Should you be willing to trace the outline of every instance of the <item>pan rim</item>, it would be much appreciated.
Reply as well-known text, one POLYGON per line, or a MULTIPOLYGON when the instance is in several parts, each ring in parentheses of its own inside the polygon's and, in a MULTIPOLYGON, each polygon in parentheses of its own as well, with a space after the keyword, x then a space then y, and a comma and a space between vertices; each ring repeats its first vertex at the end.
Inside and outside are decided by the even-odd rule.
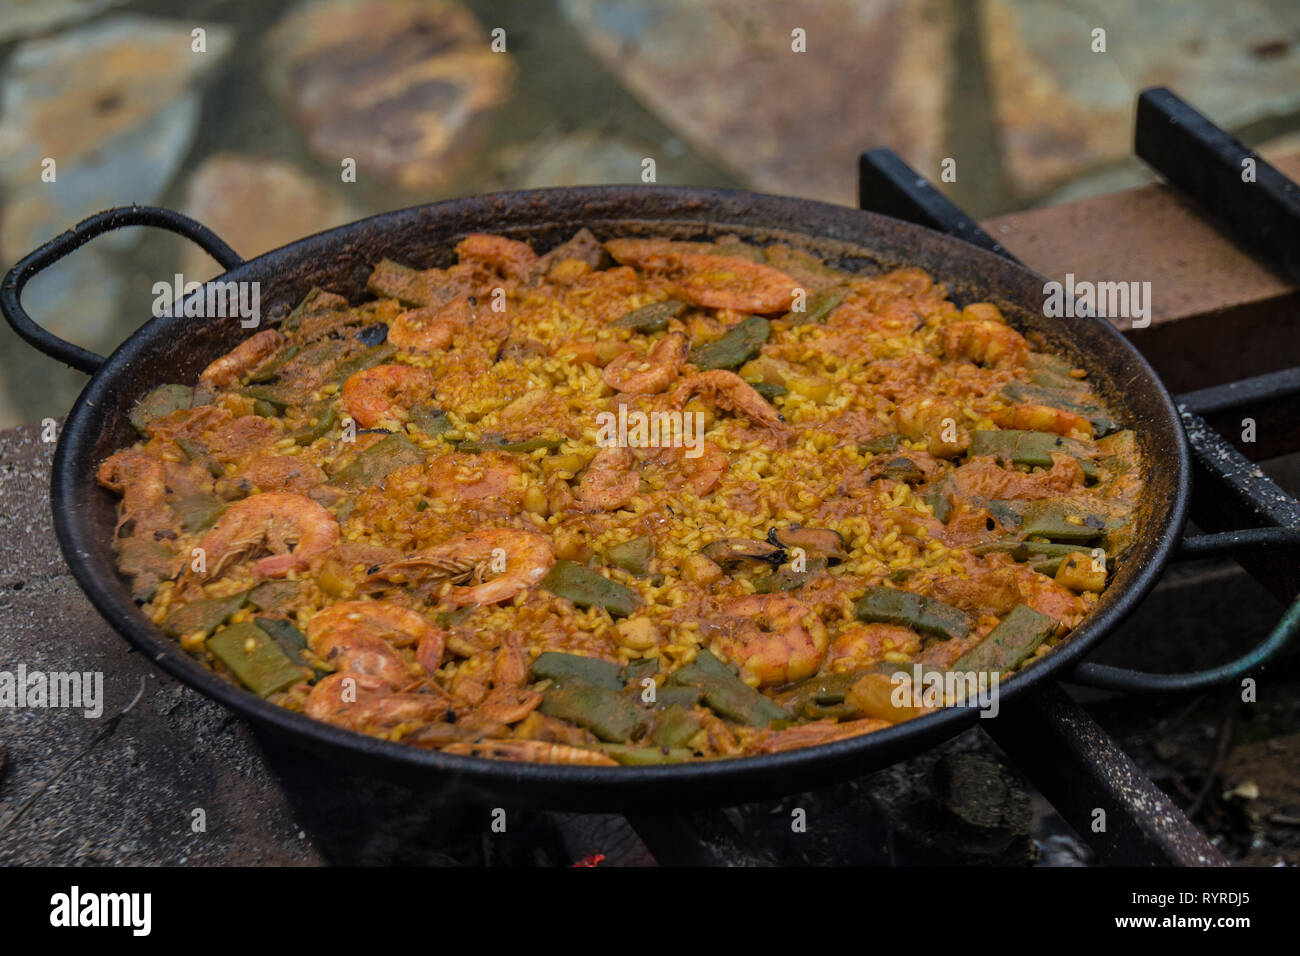
MULTIPOLYGON (((639 790, 653 794, 660 785, 758 789, 758 777, 790 778, 792 782, 771 792, 797 791, 801 771, 845 767, 857 763, 869 770, 874 753, 895 760, 953 735, 980 719, 975 708, 952 708, 869 734, 781 753, 648 767, 596 767, 522 763, 442 753, 338 728, 276 706, 202 668, 145 618, 116 575, 109 581, 91 566, 91 552, 79 543, 96 540, 88 502, 77 498, 78 467, 85 465, 96 423, 95 406, 108 393, 121 367, 138 357, 166 317, 152 319, 125 340, 90 378, 67 417, 55 454, 51 477, 51 502, 55 529, 64 557, 83 591, 112 628, 165 672, 257 725, 277 730, 302 746, 343 750, 359 760, 417 774, 468 779, 499 791, 536 785, 551 793, 572 789, 597 791, 607 806, 627 805, 619 799, 639 790)), ((707 217, 724 200, 818 216, 804 234, 811 238, 836 240, 871 248, 866 237, 876 226, 923 238, 941 251, 946 247, 987 265, 987 272, 1041 281, 1033 271, 955 238, 879 214, 814 201, 741 190, 674 186, 596 186, 506 192, 442 201, 379 214, 304 238, 249 260, 214 279, 227 280, 266 266, 271 257, 304 256, 379 223, 415 217, 496 211, 502 206, 521 207, 521 229, 536 218, 529 207, 558 196, 596 204, 649 194, 683 201, 680 218, 675 205, 658 217, 618 216, 623 222, 701 222, 726 230, 729 221, 707 217), (826 222, 842 223, 848 236, 826 231, 826 222)), ((1161 464, 1172 468, 1175 493, 1168 511, 1151 515, 1159 535, 1126 587, 1113 601, 1097 609, 1046 657, 999 684, 999 705, 1013 701, 1040 680, 1068 678, 1069 667, 1095 648, 1148 594, 1171 557, 1186 522, 1191 463, 1182 426, 1171 396, 1141 354, 1109 323, 1095 319, 1156 392, 1150 396, 1175 434, 1175 453, 1161 464)), ((549 806, 569 806, 593 802, 587 798, 538 801, 549 806)), ((597 208, 589 219, 602 218, 597 208)), ((575 230, 583 220, 569 221, 575 230)))

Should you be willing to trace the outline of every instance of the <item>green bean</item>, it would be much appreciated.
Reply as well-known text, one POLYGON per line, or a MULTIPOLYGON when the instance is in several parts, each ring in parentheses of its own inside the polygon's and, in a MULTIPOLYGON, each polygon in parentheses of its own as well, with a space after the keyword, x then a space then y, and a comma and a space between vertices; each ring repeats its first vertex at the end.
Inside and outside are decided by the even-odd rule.
POLYGON ((318 287, 313 287, 283 321, 282 327, 287 330, 292 330, 297 328, 306 316, 320 312, 347 308, 349 304, 347 299, 337 294, 328 292, 318 287))
POLYGON ((929 505, 936 519, 946 524, 952 512, 952 501, 950 493, 946 491, 932 491, 923 496, 923 500, 929 505))
POLYGON ((574 679, 609 690, 619 691, 623 686, 618 665, 593 657, 548 651, 539 655, 530 667, 531 680, 548 679, 556 681, 566 681, 574 679))
POLYGON ((236 676, 247 688, 264 697, 305 679, 304 673, 285 653, 276 642, 260 628, 250 622, 245 622, 222 629, 206 641, 207 649, 236 676))
POLYGON ((769 402, 771 402, 776 398, 786 394, 788 391, 786 387, 779 384, 758 381, 748 383, 756 392, 769 402))
POLYGON ((565 439, 561 437, 541 437, 512 442, 494 436, 475 441, 461 441, 456 446, 456 451, 477 454, 494 450, 515 453, 525 453, 541 449, 553 450, 564 444, 565 439))
POLYGON ((979 555, 997 552, 1010 554, 1016 561, 1027 561, 1038 557, 1061 558, 1080 549, 1074 545, 1012 539, 975 546, 972 552, 979 555))
POLYGON ((346 466, 329 479, 328 484, 350 490, 360 490, 379 483, 395 470, 424 461, 424 452, 402 435, 392 434, 358 454, 346 466))
POLYGON ((278 409, 283 409, 302 404, 306 394, 300 389, 274 385, 255 385, 240 389, 240 394, 258 401, 266 403, 278 409))
POLYGON ((208 447, 201 442, 183 437, 176 437, 175 442, 191 462, 202 465, 213 477, 220 477, 224 475, 224 466, 212 456, 208 447))
POLYGON ((1089 449, 1083 443, 1052 433, 1010 429, 996 430, 972 430, 970 434, 971 442, 969 452, 970 456, 990 456, 1014 463, 1035 467, 1051 467, 1053 463, 1050 455, 1054 452, 1068 454, 1078 459, 1085 475, 1090 481, 1097 477, 1096 464, 1088 457, 1089 449))
POLYGON ((181 606, 167 616, 163 623, 163 629, 168 635, 176 637, 201 631, 205 636, 213 631, 244 606, 250 592, 246 590, 230 596, 194 601, 181 606))
POLYGON ((874 587, 868 589, 859 600, 856 609, 857 618, 866 622, 880 622, 909 627, 920 633, 944 639, 966 637, 973 623, 968 615, 959 609, 931 598, 891 588, 874 587))
POLYGON ((702 369, 734 369, 758 355, 762 345, 766 343, 770 335, 771 328, 768 320, 759 316, 751 316, 731 329, 716 341, 693 349, 690 354, 689 361, 702 369))
POLYGON ((850 689, 862 675, 859 671, 822 675, 799 682, 781 694, 779 701, 789 712, 797 717, 804 715, 805 709, 811 705, 819 705, 823 706, 843 703, 850 689))
POLYGON ((782 320, 795 324, 804 324, 823 323, 830 314, 846 297, 848 290, 841 286, 833 286, 815 293, 807 299, 805 310, 801 312, 791 311, 782 316, 782 320))
POLYGON ((605 744, 600 749, 620 764, 634 766, 669 764, 686 762, 692 759, 694 755, 690 749, 658 747, 640 747, 617 744, 605 744))
POLYGON ((445 411, 429 403, 423 403, 413 406, 410 410, 410 420, 419 429, 432 437, 439 437, 452 428, 452 423, 445 411))
POLYGON ((646 535, 613 545, 607 549, 605 557, 611 565, 638 576, 644 576, 648 571, 649 565, 655 554, 653 537, 646 535))
POLYGON ((1011 670, 1023 663, 1058 626, 1056 619, 1038 612, 1023 604, 1017 604, 1007 616, 978 644, 955 661, 950 670, 957 672, 998 672, 1011 670))
POLYGON ((301 346, 294 344, 283 347, 271 360, 259 367, 255 373, 250 376, 249 381, 255 383, 265 383, 270 382, 277 378, 280 369, 301 351, 301 346))
POLYGON ((773 701, 742 682, 731 669, 707 651, 700 651, 695 661, 669 674, 668 682, 675 686, 695 687, 701 690, 704 704, 722 716, 752 726, 765 727, 774 720, 787 719, 790 715, 773 701))
POLYGON ((186 532, 200 531, 210 526, 228 506, 210 494, 196 493, 179 499, 172 507, 175 516, 179 519, 182 530, 186 532))
POLYGON ((1026 536, 1036 536, 1058 541, 1079 542, 1088 541, 1099 537, 1107 531, 1105 518, 1093 514, 1082 515, 1062 502, 1048 499, 1031 502, 1027 507, 1019 532, 1026 536))
POLYGON ((863 444, 859 445, 859 451, 864 454, 869 453, 874 455, 890 453, 898 449, 902 440, 902 435, 892 434, 880 437, 863 444))
POLYGON ((660 331, 666 328, 670 320, 679 317, 688 305, 684 302, 675 300, 667 300, 646 305, 626 313, 613 321, 612 326, 626 327, 640 333, 647 333, 660 331))
POLYGON ((700 688, 691 686, 674 686, 667 684, 657 688, 654 705, 656 709, 666 709, 674 706, 678 706, 688 710, 700 703, 704 693, 700 688))
POLYGON ((337 412, 333 402, 329 402, 313 424, 294 433, 293 438, 297 445, 309 445, 326 435, 334 426, 337 420, 337 412))
POLYGON ((625 742, 647 722, 648 714, 621 693, 579 680, 560 679, 543 691, 543 700, 539 708, 544 714, 584 727, 604 741, 625 742))
POLYGON ((886 461, 880 469, 879 476, 909 484, 920 482, 924 479, 924 474, 916 463, 905 457, 895 457, 886 461))
POLYGON ((637 592, 592 570, 570 561, 561 559, 557 561, 540 583, 542 587, 580 607, 601 607, 614 616, 630 616, 645 602, 637 592))
POLYGON ((176 384, 164 384, 156 387, 135 403, 129 414, 130 422, 140 434, 144 436, 148 424, 177 410, 190 408, 194 391, 188 386, 176 384))
POLYGON ((685 747, 699 732, 701 728, 699 720, 686 709, 677 705, 672 705, 659 712, 654 731, 654 740, 660 747, 673 748, 685 747))
POLYGON ((387 343, 371 347, 351 358, 338 363, 326 378, 327 382, 339 383, 344 381, 352 375, 387 362, 397 354, 397 349, 391 345, 387 343))
POLYGON ((620 679, 624 685, 634 688, 639 692, 642 688, 641 683, 645 678, 652 677, 658 673, 658 661, 653 658, 643 658, 629 661, 620 674, 620 679))
POLYGON ((1071 412, 1087 418, 1092 424, 1097 438, 1115 432, 1119 426, 1099 405, 1079 403, 1073 400, 1077 395, 1068 394, 1059 389, 1017 382, 1012 382, 1003 388, 1002 395, 1013 402, 1039 404, 1071 412))
POLYGON ((270 580, 256 586, 248 594, 248 602, 260 611, 275 611, 296 597, 300 590, 300 585, 297 581, 279 580, 270 580))
POLYGON ((417 307, 431 305, 435 300, 434 292, 430 285, 418 271, 386 258, 376 265, 367 282, 367 291, 386 298, 395 298, 408 307, 417 307))

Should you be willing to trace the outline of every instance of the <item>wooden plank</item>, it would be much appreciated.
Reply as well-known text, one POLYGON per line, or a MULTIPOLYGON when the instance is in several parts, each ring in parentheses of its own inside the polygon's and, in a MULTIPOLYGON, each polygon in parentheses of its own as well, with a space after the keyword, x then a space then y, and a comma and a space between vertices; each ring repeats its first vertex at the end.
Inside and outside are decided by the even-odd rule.
MULTIPOLYGON (((1054 280, 1072 272, 1078 279, 1151 281, 1154 324, 1281 299, 1297 290, 1235 244, 1199 214, 1196 207, 1163 183, 1135 188, 1067 204, 1030 210, 983 221, 982 227, 1027 266, 1054 280)), ((1292 179, 1300 179, 1300 152, 1269 160, 1292 179)))
MULTIPOLYGON (((1153 184, 1063 205, 1041 208, 986 220, 981 226, 1027 266, 1058 282, 1069 272, 1081 281, 1151 281, 1152 319, 1150 327, 1136 330, 1120 325, 1155 368, 1171 391, 1187 391, 1293 366, 1300 355, 1300 288, 1294 287, 1233 242, 1188 201, 1164 184, 1153 184)), ((1300 152, 1266 157, 1290 178, 1300 180, 1300 152)))

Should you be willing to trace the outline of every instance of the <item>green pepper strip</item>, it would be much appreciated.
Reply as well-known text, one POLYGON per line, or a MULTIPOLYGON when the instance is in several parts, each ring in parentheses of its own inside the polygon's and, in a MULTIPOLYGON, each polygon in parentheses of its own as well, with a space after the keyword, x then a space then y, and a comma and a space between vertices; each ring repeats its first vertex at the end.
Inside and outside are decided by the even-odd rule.
POLYGON ((956 672, 997 672, 1011 670, 1023 663, 1058 626, 1056 619, 1038 612, 1023 604, 1017 604, 1012 610, 980 643, 957 659, 950 669, 956 672))
POLYGON ((856 609, 857 618, 867 622, 880 622, 909 627, 921 633, 945 639, 964 637, 970 632, 973 623, 968 615, 959 609, 939 601, 909 592, 883 587, 872 587, 859 599, 856 609))

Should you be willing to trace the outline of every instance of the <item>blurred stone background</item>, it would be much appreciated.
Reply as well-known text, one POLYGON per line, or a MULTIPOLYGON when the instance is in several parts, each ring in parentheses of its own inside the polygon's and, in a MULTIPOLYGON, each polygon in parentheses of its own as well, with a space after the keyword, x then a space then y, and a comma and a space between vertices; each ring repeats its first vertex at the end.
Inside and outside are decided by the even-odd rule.
MULTIPOLYGON (((1129 152, 1135 94, 1148 85, 1165 84, 1264 153, 1300 147, 1300 5, 1293 0, 977 0, 335 0, 3 0, 0 4, 0 259, 4 267, 92 212, 130 202, 176 207, 207 224, 246 257, 363 215, 473 192, 570 184, 640 182, 644 158, 654 158, 658 182, 734 186, 853 204, 857 153, 887 144, 937 183, 943 158, 955 158, 957 179, 941 188, 981 218, 1141 184, 1151 178, 1129 152), (356 182, 341 177, 345 157, 356 161, 356 182), (805 31, 806 52, 792 51, 793 30, 805 31), (1092 51, 1096 28, 1105 29, 1106 52, 1092 51), (55 160, 55 181, 41 179, 46 158, 55 160), (503 30, 505 53, 491 48, 495 30, 503 30)), ((148 316, 154 282, 210 278, 218 269, 203 253, 164 233, 132 229, 97 239, 30 285, 24 301, 37 320, 77 343, 107 353, 148 316)), ((0 428, 65 413, 85 378, 33 352, 6 328, 0 331, 0 428)))

